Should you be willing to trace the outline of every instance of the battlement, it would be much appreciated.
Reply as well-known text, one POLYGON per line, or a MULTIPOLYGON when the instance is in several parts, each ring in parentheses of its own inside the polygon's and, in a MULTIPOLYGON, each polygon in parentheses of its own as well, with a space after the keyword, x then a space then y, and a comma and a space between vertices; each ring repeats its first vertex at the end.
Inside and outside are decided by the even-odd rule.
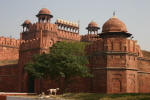
POLYGON ((19 56, 18 53, 19 55, 18 50, 19 52, 20 40, 19 39, 17 40, 13 38, 4 37, 0 37, 0 58, 1 62, 3 60, 17 60, 19 56))
POLYGON ((19 39, 17 40, 13 38, 3 37, 4 36, 0 37, 0 46, 7 46, 12 47, 19 48, 20 44, 20 40, 19 39))
POLYGON ((58 30, 57 35, 58 35, 58 39, 59 38, 65 39, 72 40, 80 41, 80 35, 74 32, 62 30, 58 30))
POLYGON ((35 38, 37 39, 25 40, 27 41, 23 40, 21 41, 20 50, 22 51, 30 49, 40 48, 40 38, 35 38))
POLYGON ((88 42, 99 40, 101 38, 96 38, 99 37, 95 34, 89 34, 85 35, 82 35, 81 37, 81 41, 88 42))
POLYGON ((41 23, 37 22, 33 24, 30 24, 29 29, 25 31, 33 32, 42 30, 47 31, 57 31, 57 25, 56 24, 46 23, 41 23))

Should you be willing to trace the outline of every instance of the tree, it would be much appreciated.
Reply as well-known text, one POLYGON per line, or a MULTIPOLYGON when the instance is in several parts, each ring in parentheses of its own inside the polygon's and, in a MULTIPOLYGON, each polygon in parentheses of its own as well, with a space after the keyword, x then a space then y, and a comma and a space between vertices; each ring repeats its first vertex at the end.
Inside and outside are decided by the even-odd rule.
POLYGON ((50 53, 46 54, 37 55, 33 56, 33 61, 25 65, 25 69, 28 73, 34 77, 41 78, 45 78, 50 77, 51 79, 57 81, 58 83, 60 79, 63 78, 64 80, 64 89, 67 87, 70 82, 72 82, 72 78, 79 76, 80 77, 90 77, 92 76, 89 72, 88 68, 85 66, 88 64, 88 60, 86 55, 85 48, 86 44, 82 42, 68 42, 64 41, 62 42, 58 42, 51 47, 50 49, 50 53))

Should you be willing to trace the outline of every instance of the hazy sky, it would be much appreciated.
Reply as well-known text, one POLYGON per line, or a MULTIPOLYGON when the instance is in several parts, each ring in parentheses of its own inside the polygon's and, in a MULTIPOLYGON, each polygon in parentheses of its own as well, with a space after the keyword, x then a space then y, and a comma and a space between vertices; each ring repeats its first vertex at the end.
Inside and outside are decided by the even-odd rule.
POLYGON ((90 21, 96 21, 101 28, 105 21, 107 21, 112 15, 114 10, 116 12, 116 16, 126 24, 129 33, 133 34, 135 40, 138 40, 138 44, 142 47, 140 48, 145 49, 150 51, 150 31, 149 33, 150 25, 150 0, 0 0, 0 36, 13 36, 11 37, 19 38, 19 34, 22 30, 21 24, 22 24, 24 20, 29 19, 33 23, 37 21, 37 19, 35 16, 41 8, 48 8, 51 12, 51 14, 55 17, 51 20, 53 24, 55 22, 57 18, 60 18, 71 21, 76 21, 80 20, 80 32, 81 34, 85 34, 87 33, 86 29, 85 29, 90 21))

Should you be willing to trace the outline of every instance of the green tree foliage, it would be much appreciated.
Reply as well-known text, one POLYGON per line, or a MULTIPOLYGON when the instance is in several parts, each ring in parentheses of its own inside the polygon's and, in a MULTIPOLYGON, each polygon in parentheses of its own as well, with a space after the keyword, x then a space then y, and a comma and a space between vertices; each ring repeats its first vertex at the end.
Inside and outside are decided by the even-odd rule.
POLYGON ((25 65, 25 69, 28 73, 34 77, 41 78, 45 78, 50 77, 52 80, 59 81, 61 77, 62 78, 64 79, 64 83, 65 87, 66 88, 68 84, 73 80, 70 80, 74 77, 90 77, 92 76, 89 72, 88 68, 85 66, 88 64, 88 60, 85 52, 85 48, 86 44, 81 42, 68 42, 64 41, 62 42, 58 42, 51 47, 50 49, 50 53, 46 54, 37 55, 33 56, 33 61, 25 65))
POLYGON ((46 78, 49 76, 49 67, 50 69, 49 64, 49 55, 45 54, 40 54, 42 55, 38 54, 36 56, 35 54, 32 58, 32 61, 26 64, 25 65, 24 69, 26 70, 24 71, 27 71, 29 75, 33 77, 33 78, 37 78, 41 79, 46 78))

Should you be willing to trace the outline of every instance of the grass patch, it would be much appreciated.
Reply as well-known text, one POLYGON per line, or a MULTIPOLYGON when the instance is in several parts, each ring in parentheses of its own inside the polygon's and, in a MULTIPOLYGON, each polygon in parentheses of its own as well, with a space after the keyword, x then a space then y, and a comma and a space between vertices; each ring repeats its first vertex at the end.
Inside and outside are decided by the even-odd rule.
POLYGON ((62 95, 59 96, 65 99, 74 100, 150 100, 150 94, 105 94, 91 93, 66 93, 62 95))

